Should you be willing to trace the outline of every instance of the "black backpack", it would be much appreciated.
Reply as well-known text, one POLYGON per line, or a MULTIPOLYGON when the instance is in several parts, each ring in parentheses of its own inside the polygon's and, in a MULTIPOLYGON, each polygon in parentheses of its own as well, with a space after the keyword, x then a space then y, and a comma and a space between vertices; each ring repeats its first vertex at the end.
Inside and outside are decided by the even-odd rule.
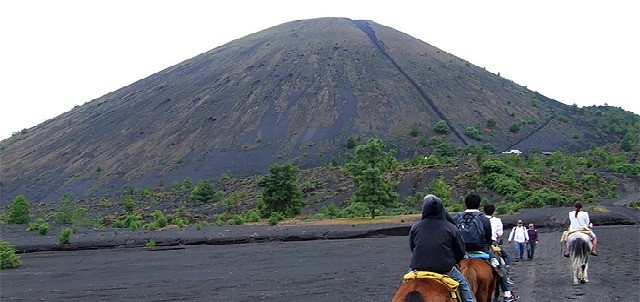
POLYGON ((479 216, 484 214, 480 212, 464 212, 459 215, 457 221, 456 221, 458 229, 464 241, 465 245, 465 249, 468 251, 483 251, 486 249, 485 236, 484 226, 479 216))

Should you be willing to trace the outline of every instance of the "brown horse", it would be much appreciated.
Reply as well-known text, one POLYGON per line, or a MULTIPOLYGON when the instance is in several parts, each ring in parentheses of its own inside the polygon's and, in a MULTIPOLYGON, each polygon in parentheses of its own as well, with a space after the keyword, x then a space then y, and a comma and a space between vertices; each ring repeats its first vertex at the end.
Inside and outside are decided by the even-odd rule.
POLYGON ((456 297, 459 297, 459 292, 452 296, 452 290, 440 280, 431 278, 414 278, 399 285, 392 299, 392 302, 457 302, 456 297))
POLYGON ((462 260, 460 263, 460 270, 468 281, 476 299, 479 302, 490 302, 493 294, 497 287, 497 276, 492 266, 487 261, 480 259, 467 258, 462 260))

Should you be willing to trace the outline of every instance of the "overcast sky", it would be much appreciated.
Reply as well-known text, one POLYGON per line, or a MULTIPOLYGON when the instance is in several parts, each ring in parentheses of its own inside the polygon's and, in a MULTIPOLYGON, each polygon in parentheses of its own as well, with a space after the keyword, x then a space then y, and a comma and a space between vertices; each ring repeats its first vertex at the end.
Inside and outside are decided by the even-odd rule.
POLYGON ((505 1, 415 1, 339 0, 308 1, 260 0, 251 1, 129 0, 88 1, 48 0, 4 0, 0 5, 0 139, 8 138, 13 133, 36 125, 110 92, 235 39, 290 21, 321 17, 344 17, 370 20, 399 30, 450 53, 546 96, 570 105, 586 106, 607 104, 640 114, 640 100, 634 90, 640 88, 638 31, 640 20, 635 1, 571 1, 567 0, 505 1))

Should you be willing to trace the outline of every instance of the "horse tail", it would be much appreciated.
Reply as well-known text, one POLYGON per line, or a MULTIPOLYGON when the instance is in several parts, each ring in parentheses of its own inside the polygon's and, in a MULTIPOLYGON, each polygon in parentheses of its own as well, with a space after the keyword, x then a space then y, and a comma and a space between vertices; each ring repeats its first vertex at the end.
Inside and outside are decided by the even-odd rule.
POLYGON ((571 264, 574 270, 584 271, 591 251, 590 243, 588 238, 579 237, 574 240, 570 242, 570 246, 569 249, 571 253, 571 264))
POLYGON ((410 291, 405 297, 404 301, 407 302, 424 302, 424 300, 421 295, 420 292, 416 291, 410 291))
POLYGON ((584 265, 589 255, 590 255, 591 249, 589 245, 589 241, 582 238, 578 237, 570 243, 569 250, 573 253, 572 258, 576 260, 578 265, 584 265))

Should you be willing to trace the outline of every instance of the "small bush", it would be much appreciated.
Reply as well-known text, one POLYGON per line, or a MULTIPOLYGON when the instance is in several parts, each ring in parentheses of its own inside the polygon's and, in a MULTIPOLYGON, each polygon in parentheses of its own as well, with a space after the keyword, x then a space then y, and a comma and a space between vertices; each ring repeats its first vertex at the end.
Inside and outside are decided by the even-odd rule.
POLYGON ((247 222, 258 222, 260 218, 260 213, 256 210, 255 209, 249 211, 244 214, 244 221, 247 222))
POLYGON ((134 231, 140 228, 142 224, 141 220, 142 220, 141 216, 135 213, 129 213, 125 215, 124 219, 119 219, 115 221, 114 222, 114 227, 117 228, 127 228, 133 231, 134 231))
POLYGON ((187 225, 187 221, 183 218, 179 217, 177 217, 172 220, 172 224, 177 226, 181 228, 187 225))
POLYGON ((344 217, 344 213, 336 206, 337 205, 333 203, 326 206, 322 207, 319 213, 324 218, 333 218, 344 217))
POLYGON ((15 253, 15 247, 9 244, 9 242, 0 239, 0 269, 16 268, 21 265, 21 260, 19 256, 15 253))
POLYGON ((154 240, 150 240, 145 244, 145 248, 148 249, 154 249, 156 246, 156 242, 154 240))
POLYGON ((166 227, 168 223, 168 221, 165 215, 159 210, 155 210, 152 214, 154 221, 144 226, 146 228, 153 231, 166 227))
POLYGON ((28 229, 26 230, 31 231, 37 231, 41 235, 46 235, 51 228, 49 224, 42 218, 37 218, 35 222, 29 223, 28 229))
POLYGON ((450 129, 445 120, 440 120, 434 125, 433 129, 436 133, 441 134, 448 134, 450 131, 450 129))
POLYGON ((274 226, 284 219, 284 217, 281 213, 277 212, 272 212, 269 217, 268 220, 269 225, 274 226))
POLYGON ((228 220, 228 224, 231 225, 242 225, 244 224, 244 220, 242 216, 238 215, 234 215, 231 219, 228 220))
POLYGON ((465 134, 469 137, 475 140, 480 141, 482 140, 482 133, 477 128, 473 127, 467 127, 465 130, 465 134))
POLYGON ((124 207, 125 211, 126 214, 133 213, 135 210, 135 200, 130 196, 125 196, 123 200, 124 207))
POLYGON ((519 203, 507 203, 505 204, 501 204, 496 206, 496 214, 506 215, 513 214, 517 213, 522 207, 519 203))
POLYGON ((74 231, 73 228, 69 227, 65 227, 61 232, 58 237, 58 239, 61 244, 65 244, 69 243, 71 235, 73 235, 74 231))

